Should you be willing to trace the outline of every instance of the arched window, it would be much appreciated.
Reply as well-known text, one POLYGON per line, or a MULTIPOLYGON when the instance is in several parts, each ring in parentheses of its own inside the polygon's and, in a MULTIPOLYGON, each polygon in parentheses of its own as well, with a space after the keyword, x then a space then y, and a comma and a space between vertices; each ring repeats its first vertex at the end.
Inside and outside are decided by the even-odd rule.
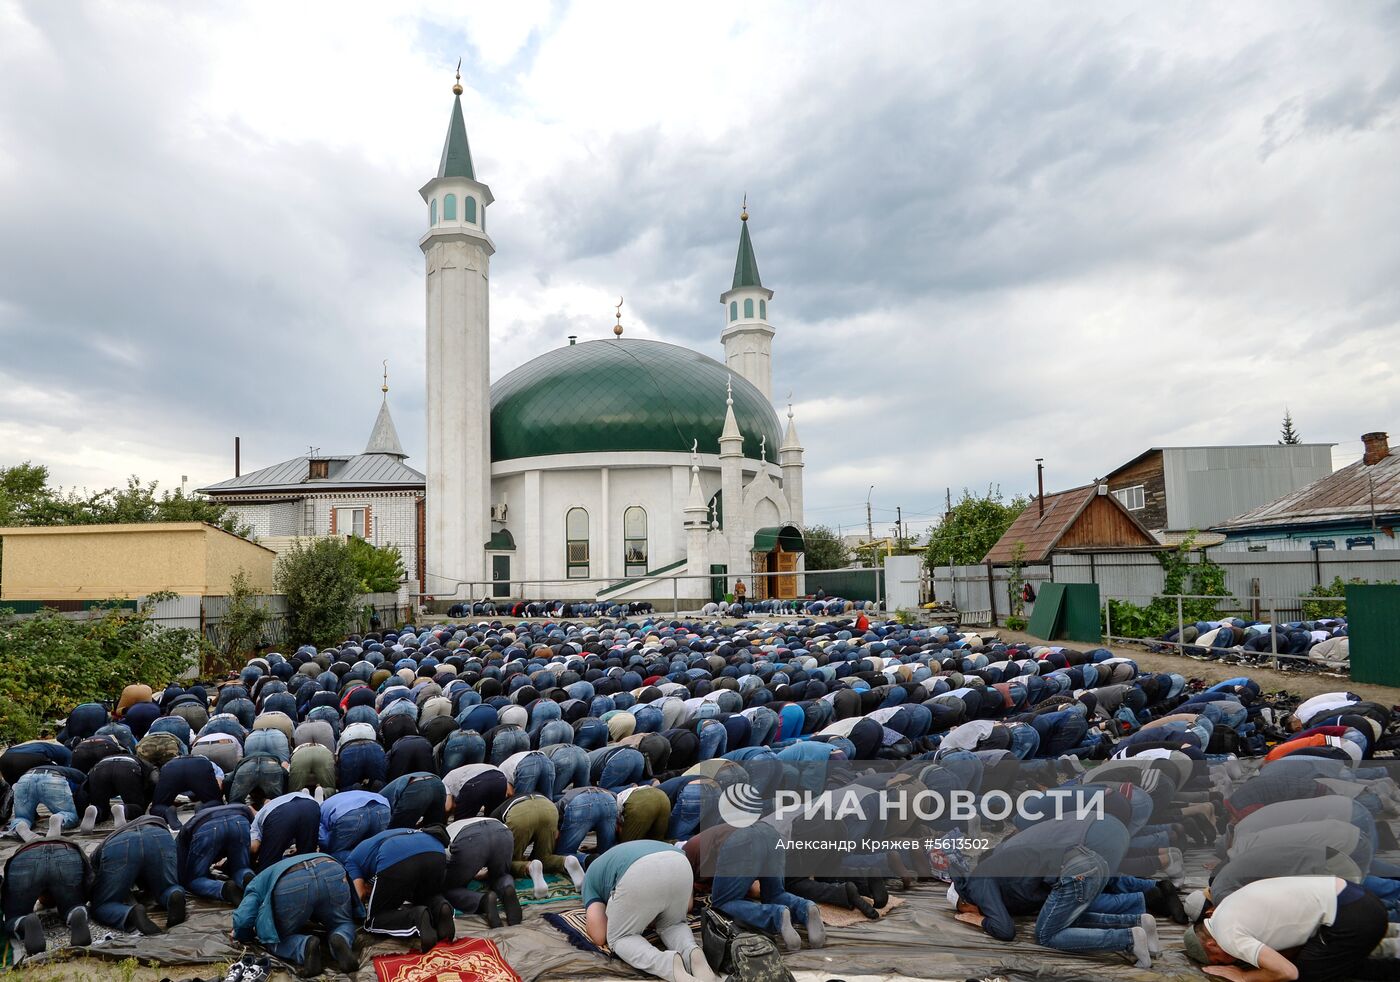
POLYGON ((766 301, 760 298, 759 303, 759 315, 760 319, 767 320, 766 305, 766 301))
POLYGON ((752 319, 754 315, 754 306, 752 298, 744 300, 744 317, 747 319, 752 319))
POLYGON ((738 317, 738 306, 737 301, 731 301, 729 310, 730 318, 729 316, 730 321, 735 321, 738 317))
POLYGON ((438 222, 437 211, 437 202, 434 198, 430 203, 430 225, 435 227, 438 222))
POLYGON ((590 575, 589 520, 587 510, 575 506, 566 513, 566 555, 567 577, 571 579, 587 579, 590 575))
POLYGON ((464 196, 463 204, 465 221, 472 223, 476 223, 477 219, 477 206, 476 199, 471 196, 464 196))
POLYGON ((645 510, 637 505, 625 509, 623 520, 624 546, 624 575, 628 577, 646 575, 648 562, 647 517, 645 510))
POLYGON ((444 221, 455 221, 457 217, 457 202, 456 195, 450 193, 444 196, 442 216, 444 221))

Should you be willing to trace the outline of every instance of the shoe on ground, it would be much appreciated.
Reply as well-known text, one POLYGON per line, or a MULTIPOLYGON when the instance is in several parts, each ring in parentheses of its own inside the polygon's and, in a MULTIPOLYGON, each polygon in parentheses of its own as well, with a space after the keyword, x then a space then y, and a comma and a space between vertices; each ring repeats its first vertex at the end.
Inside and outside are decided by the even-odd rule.
POLYGON ((846 881, 846 890, 848 906, 859 911, 868 919, 874 920, 879 918, 880 914, 876 908, 860 894, 859 890, 854 882, 846 881))
POLYGON ((359 961, 355 954, 353 944, 348 941, 340 934, 332 934, 329 939, 328 946, 331 959, 340 971, 347 974, 354 972, 359 968, 359 961))
POLYGON ((544 874, 542 862, 538 860, 531 860, 528 866, 529 875, 533 883, 535 899, 542 900, 547 898, 549 890, 544 874))
POLYGON ((801 939, 792 923, 790 910, 783 908, 781 913, 780 924, 780 935, 785 949, 790 952, 800 950, 801 946, 801 939))
POLYGON ((241 959, 233 964, 225 976, 223 982, 245 982, 247 974, 250 970, 255 970, 255 958, 251 955, 244 955, 241 959))
POLYGON ((227 903, 237 906, 241 901, 244 891, 240 885, 233 880, 229 880, 224 882, 221 888, 221 898, 227 903))
POLYGON ((70 936, 70 945, 74 947, 88 947, 92 942, 90 927, 87 911, 85 907, 79 906, 70 911, 66 920, 70 936))
POLYGON ((22 918, 19 925, 19 935, 23 943, 26 956, 31 956, 43 952, 46 948, 46 939, 42 923, 38 915, 31 913, 22 918))

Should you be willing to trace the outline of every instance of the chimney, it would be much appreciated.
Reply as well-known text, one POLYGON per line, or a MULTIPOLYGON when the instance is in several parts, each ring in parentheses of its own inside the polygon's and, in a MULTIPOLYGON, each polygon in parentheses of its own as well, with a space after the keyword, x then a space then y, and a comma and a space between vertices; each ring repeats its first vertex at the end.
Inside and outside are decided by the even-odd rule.
POLYGON ((241 438, 236 436, 234 442, 234 459, 235 477, 241 476, 241 438))
POLYGON ((1363 434, 1361 438, 1365 448, 1363 459, 1363 463, 1369 466, 1380 462, 1389 455, 1388 434, 1384 432, 1379 431, 1363 434))

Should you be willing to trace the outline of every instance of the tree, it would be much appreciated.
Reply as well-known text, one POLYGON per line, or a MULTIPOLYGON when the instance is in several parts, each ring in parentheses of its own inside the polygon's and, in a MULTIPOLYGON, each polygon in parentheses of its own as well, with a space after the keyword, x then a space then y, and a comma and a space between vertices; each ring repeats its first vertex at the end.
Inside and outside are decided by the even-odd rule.
POLYGON ((1026 497, 1016 496, 1006 503, 999 489, 990 487, 985 495, 975 497, 965 488, 961 498, 930 533, 925 562, 929 568, 952 565, 970 565, 978 563, 1001 537, 1027 505, 1026 497))
POLYGON ((1290 411, 1286 408, 1282 423, 1281 432, 1281 438, 1278 442, 1279 445, 1298 445, 1302 443, 1301 438, 1294 427, 1290 411))
POLYGON ((360 582, 360 593, 379 593, 396 592, 406 574, 400 550, 395 546, 376 547, 361 537, 353 536, 347 539, 347 547, 360 582))
POLYGON ((250 584, 245 570, 240 568, 232 577, 226 606, 219 623, 223 637, 222 652, 230 662, 235 661, 241 656, 254 650, 262 640, 263 632, 270 620, 270 614, 267 608, 257 600, 257 596, 250 584))
POLYGON ((845 567, 849 562, 849 554, 844 544, 832 529, 823 525, 807 526, 802 532, 805 545, 804 564, 806 570, 811 571, 835 569, 845 567))
POLYGON ((354 621, 361 584, 360 575, 345 538, 317 538, 307 541, 297 539, 290 549, 279 556, 274 575, 276 589, 287 597, 288 613, 287 624, 292 643, 330 644, 341 639, 354 621))

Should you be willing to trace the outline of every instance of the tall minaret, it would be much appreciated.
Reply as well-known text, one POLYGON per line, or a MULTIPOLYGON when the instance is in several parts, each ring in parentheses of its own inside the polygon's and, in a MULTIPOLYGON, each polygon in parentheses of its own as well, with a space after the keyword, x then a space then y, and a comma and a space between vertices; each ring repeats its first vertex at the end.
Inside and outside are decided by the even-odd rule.
POLYGON ((495 248, 485 229, 485 211, 494 199, 488 186, 476 180, 462 112, 459 70, 448 132, 437 174, 419 192, 428 206, 429 228, 419 241, 426 260, 426 415, 427 429, 426 548, 427 592, 438 597, 481 595, 485 588, 485 543, 490 537, 490 400, 488 288, 489 260, 495 248))
POLYGON ((768 322, 768 305, 774 293, 762 286, 747 224, 746 198, 741 213, 741 231, 732 288, 721 295, 726 325, 721 335, 727 368, 753 383, 771 403, 772 341, 775 332, 768 322))

